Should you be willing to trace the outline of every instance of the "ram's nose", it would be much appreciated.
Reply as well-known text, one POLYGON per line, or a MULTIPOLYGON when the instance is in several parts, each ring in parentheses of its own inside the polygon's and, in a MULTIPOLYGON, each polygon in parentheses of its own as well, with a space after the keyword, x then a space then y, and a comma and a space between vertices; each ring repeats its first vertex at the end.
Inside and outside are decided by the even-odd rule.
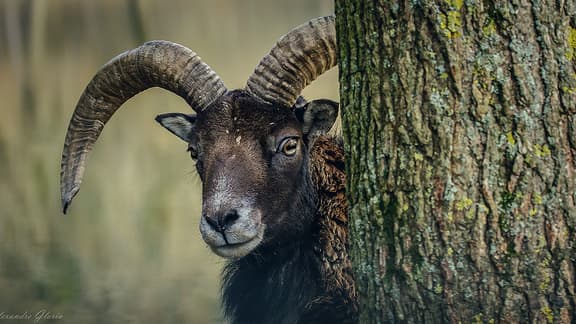
POLYGON ((216 254, 225 257, 240 257, 249 253, 260 244, 264 236, 265 226, 262 222, 262 217, 261 213, 258 209, 241 207, 239 208, 230 208, 211 213, 207 210, 204 211, 200 223, 200 231, 204 240, 216 254))
POLYGON ((229 209, 224 211, 215 213, 210 215, 205 213, 203 216, 205 219, 207 224, 214 230, 224 235, 224 238, 226 238, 224 234, 227 228, 229 228, 233 226, 235 222, 239 219, 239 215, 237 209, 229 209))

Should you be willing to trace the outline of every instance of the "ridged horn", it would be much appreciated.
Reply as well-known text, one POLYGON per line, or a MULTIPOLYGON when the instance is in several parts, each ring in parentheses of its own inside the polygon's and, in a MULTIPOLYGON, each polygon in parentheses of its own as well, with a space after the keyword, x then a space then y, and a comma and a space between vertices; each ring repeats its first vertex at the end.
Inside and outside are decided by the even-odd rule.
POLYGON ((80 187, 88 155, 108 120, 123 103, 133 96, 151 87, 160 87, 179 95, 195 110, 201 111, 226 91, 224 84, 212 69, 202 61, 198 55, 184 46, 166 41, 151 41, 117 56, 103 66, 86 87, 77 104, 67 130, 61 162, 61 195, 63 212, 66 213, 67 209, 80 187))
POLYGON ((303 89, 320 75, 337 64, 335 20, 335 16, 327 16, 314 19, 294 29, 280 39, 272 50, 259 63, 247 82, 246 90, 265 102, 285 105, 291 107, 295 102, 303 89))

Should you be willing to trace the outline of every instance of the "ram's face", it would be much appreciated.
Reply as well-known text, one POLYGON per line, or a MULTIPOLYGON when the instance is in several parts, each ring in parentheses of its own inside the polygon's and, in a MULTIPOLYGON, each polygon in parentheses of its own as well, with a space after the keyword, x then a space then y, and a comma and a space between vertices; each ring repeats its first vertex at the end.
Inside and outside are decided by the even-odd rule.
POLYGON ((192 155, 196 160, 196 166, 203 183, 203 199, 200 229, 203 238, 216 254, 225 257, 240 257, 246 255, 277 232, 281 223, 290 223, 288 217, 293 197, 302 186, 306 153, 300 123, 289 108, 258 104, 247 97, 239 96, 228 98, 204 114, 199 114, 196 123, 197 127, 190 139, 189 146, 192 155))
MULTIPOLYGON (((310 124, 303 117, 311 114, 299 113, 299 109, 264 104, 252 99, 246 92, 234 91, 224 96, 207 109, 196 116, 169 114, 158 117, 160 123, 187 141, 192 159, 196 161, 196 168, 203 184, 203 198, 200 228, 203 238, 217 255, 232 258, 241 257, 270 241, 279 242, 294 236, 309 223, 304 214, 294 210, 313 207, 315 198, 310 189, 308 173, 308 146, 313 140, 310 124)), ((329 110, 335 115, 335 110, 329 110)))

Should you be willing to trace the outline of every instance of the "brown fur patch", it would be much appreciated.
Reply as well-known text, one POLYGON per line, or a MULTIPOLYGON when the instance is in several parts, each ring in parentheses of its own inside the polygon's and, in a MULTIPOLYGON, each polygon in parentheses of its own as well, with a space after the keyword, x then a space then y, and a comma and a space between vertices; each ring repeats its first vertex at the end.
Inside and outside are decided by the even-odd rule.
MULTIPOLYGON (((321 261, 321 270, 327 296, 331 299, 341 299, 329 302, 339 304, 347 310, 344 318, 354 322, 356 318, 358 309, 356 288, 352 272, 351 262, 348 254, 349 238, 347 207, 345 188, 346 179, 343 147, 339 140, 323 136, 318 138, 315 142, 310 153, 312 179, 319 194, 319 208, 317 216, 318 236, 318 245, 315 250, 321 261)), ((317 300, 321 303, 328 303, 323 300, 317 300)))

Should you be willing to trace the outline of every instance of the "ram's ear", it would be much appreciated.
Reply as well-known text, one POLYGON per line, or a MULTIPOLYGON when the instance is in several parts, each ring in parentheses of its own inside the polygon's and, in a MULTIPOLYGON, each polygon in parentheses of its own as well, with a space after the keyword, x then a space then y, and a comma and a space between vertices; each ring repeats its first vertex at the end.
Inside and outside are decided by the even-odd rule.
POLYGON ((172 133, 180 138, 186 142, 190 142, 190 136, 193 129, 196 118, 196 115, 190 115, 179 113, 167 113, 156 116, 155 120, 165 128, 172 133))
POLYGON ((305 137, 309 140, 321 135, 325 134, 333 127, 338 115, 338 103, 327 99, 320 99, 311 101, 300 107, 297 107, 295 112, 298 119, 302 122, 303 126, 302 130, 305 137))

